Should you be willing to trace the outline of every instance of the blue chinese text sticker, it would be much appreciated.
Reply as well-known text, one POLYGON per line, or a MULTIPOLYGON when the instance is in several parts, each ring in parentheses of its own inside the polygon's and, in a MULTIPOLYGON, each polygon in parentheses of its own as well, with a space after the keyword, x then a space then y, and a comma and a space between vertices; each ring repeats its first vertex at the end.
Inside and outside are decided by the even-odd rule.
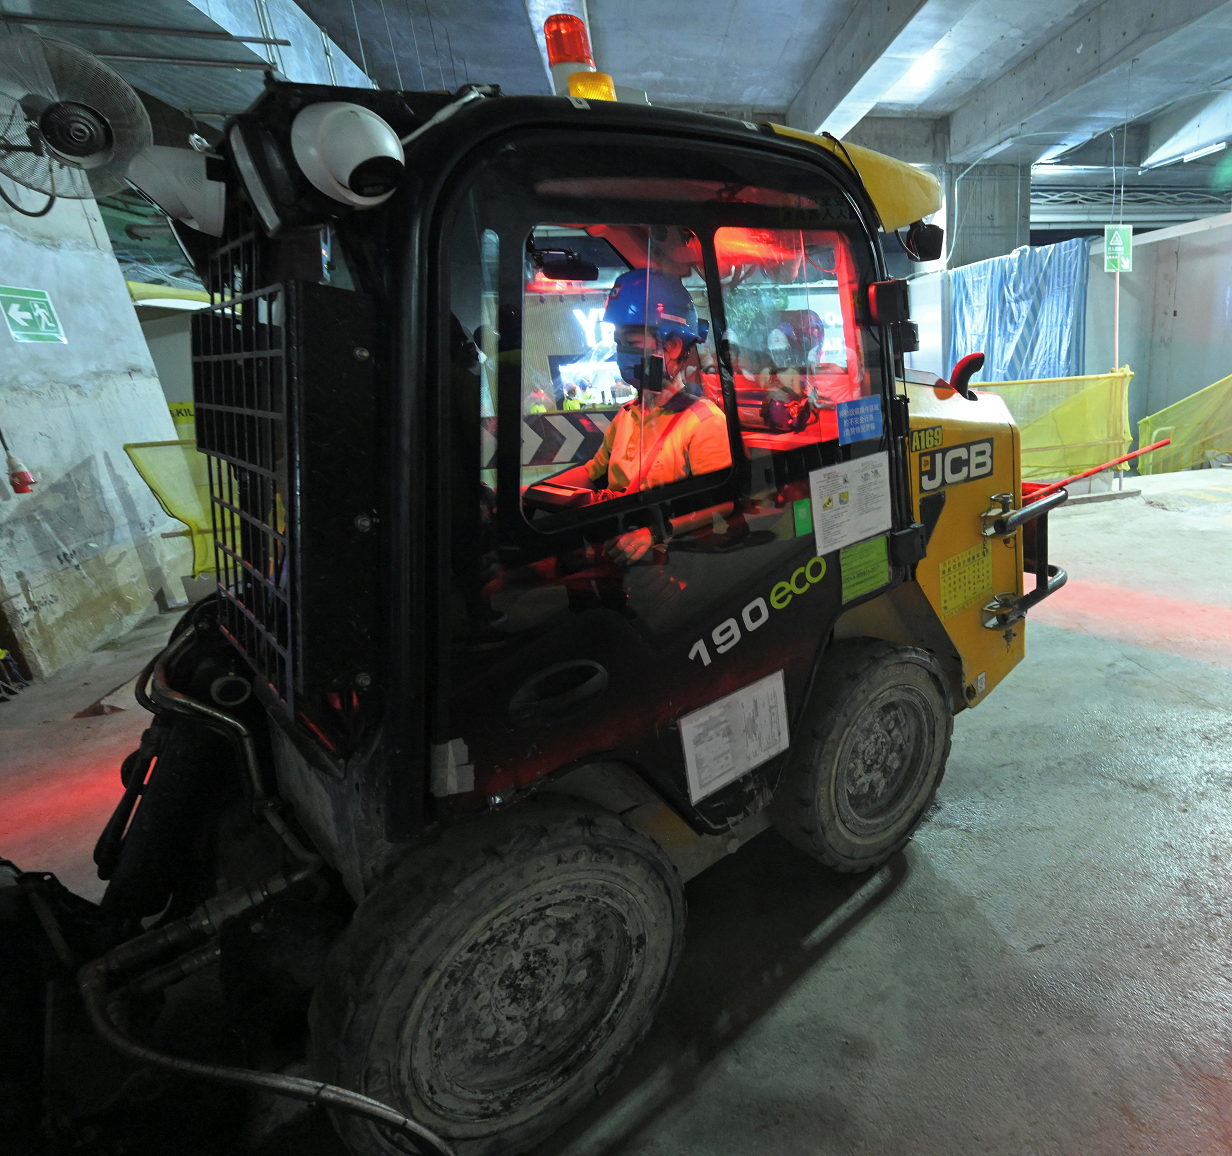
POLYGON ((875 395, 839 403, 836 407, 839 433, 839 441, 842 445, 881 437, 883 432, 883 423, 880 396, 875 395))

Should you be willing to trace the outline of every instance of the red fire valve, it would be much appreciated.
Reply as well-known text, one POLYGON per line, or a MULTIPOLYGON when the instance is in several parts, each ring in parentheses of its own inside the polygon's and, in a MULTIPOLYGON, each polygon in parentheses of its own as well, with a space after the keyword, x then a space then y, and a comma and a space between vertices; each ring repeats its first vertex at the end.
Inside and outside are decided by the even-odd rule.
POLYGON ((37 480, 22 462, 10 451, 7 455, 7 466, 11 486, 15 494, 32 493, 32 487, 37 484, 37 480))

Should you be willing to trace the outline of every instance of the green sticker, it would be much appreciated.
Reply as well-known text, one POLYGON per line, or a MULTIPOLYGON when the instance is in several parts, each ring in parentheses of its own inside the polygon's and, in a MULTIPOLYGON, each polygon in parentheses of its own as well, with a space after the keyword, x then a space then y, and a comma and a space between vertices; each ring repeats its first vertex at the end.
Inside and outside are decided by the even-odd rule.
POLYGON ((889 581, 888 537, 882 536, 849 547, 841 551, 842 598, 845 603, 887 585, 889 581))
POLYGON ((0 308, 13 340, 22 343, 44 343, 49 342, 68 343, 47 293, 42 290, 0 286, 0 308))
POLYGON ((795 536, 805 536, 813 533, 813 525, 811 499, 806 498, 795 501, 793 505, 794 529, 795 536))

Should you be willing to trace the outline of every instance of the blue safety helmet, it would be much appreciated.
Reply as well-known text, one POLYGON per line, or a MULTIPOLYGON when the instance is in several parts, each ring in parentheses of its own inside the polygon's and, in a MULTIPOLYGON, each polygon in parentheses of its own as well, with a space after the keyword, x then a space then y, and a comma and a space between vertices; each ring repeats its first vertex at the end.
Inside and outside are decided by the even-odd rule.
MULTIPOLYGON (((708 322, 698 320, 696 307, 691 296, 678 278, 654 270, 638 269, 628 271, 617 278, 609 292, 603 320, 617 327, 635 325, 653 331, 660 342, 673 335, 680 337, 687 348, 700 341, 705 342, 709 328, 708 322)), ((623 380, 631 384, 639 384, 643 354, 617 351, 617 360, 623 380)))

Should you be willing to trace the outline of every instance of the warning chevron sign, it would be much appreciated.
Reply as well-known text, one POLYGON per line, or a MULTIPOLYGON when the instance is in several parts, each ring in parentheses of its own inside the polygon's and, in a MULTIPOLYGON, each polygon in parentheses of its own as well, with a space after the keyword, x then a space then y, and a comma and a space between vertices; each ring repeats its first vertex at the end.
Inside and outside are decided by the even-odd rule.
MULTIPOLYGON (((600 448, 604 434, 618 408, 614 406, 606 409, 530 415, 523 418, 522 427, 521 460, 523 465, 565 465, 589 461, 600 448)), ((497 446, 495 418, 483 418, 481 422, 481 453, 483 470, 496 468, 497 446)))

